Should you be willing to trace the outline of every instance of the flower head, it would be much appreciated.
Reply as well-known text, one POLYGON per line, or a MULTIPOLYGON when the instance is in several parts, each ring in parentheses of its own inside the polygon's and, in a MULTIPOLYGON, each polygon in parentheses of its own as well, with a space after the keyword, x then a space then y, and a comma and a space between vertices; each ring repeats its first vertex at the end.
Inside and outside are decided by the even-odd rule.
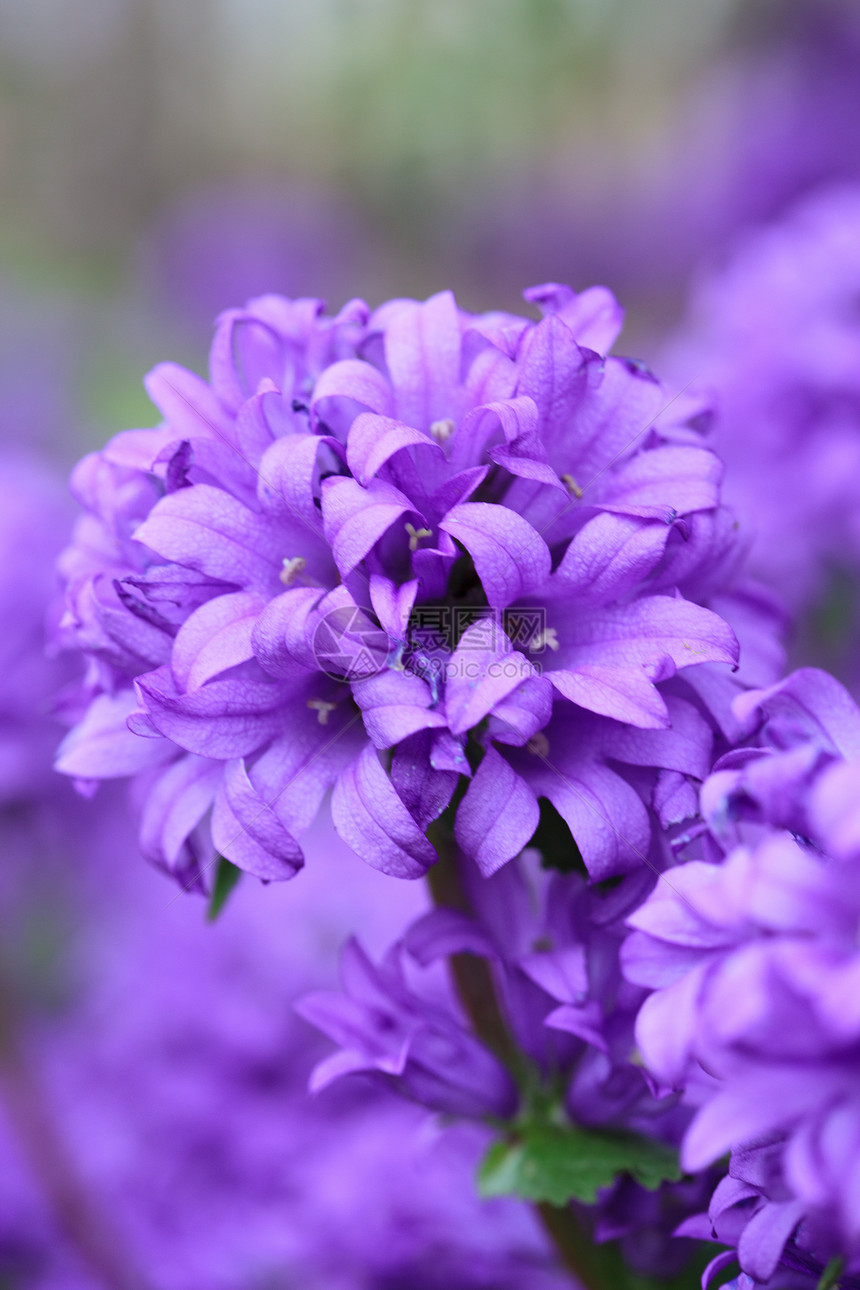
POLYGON ((72 483, 86 510, 62 565, 68 588, 64 639, 90 659, 78 722, 60 751, 59 768, 81 780, 136 775, 143 851, 188 884, 199 883, 215 851, 262 879, 290 877, 302 864, 301 838, 331 788, 334 825, 353 850, 388 874, 417 878, 436 858, 424 831, 469 780, 456 820, 458 842, 488 875, 525 847, 538 825, 540 797, 549 798, 572 830, 590 871, 600 876, 636 867, 650 847, 651 776, 700 777, 707 767, 712 735, 701 705, 717 706, 737 656, 736 638, 724 618, 700 603, 730 590, 739 554, 731 520, 719 506, 720 464, 680 415, 674 422, 661 387, 641 364, 602 355, 616 337, 621 313, 608 292, 547 286, 526 294, 545 314, 540 322, 505 314, 466 315, 447 292, 423 302, 392 300, 372 314, 358 302, 329 319, 317 302, 265 297, 220 318, 207 381, 166 363, 146 383, 165 420, 157 430, 125 432, 78 466, 72 483))

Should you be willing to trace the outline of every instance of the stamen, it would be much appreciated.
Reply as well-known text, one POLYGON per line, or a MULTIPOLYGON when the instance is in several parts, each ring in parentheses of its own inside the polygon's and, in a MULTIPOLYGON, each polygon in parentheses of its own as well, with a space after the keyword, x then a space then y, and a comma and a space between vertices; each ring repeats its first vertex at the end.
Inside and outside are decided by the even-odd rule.
POLYGON ((555 652, 559 651, 560 645, 555 627, 545 628, 533 637, 529 643, 528 648, 530 652, 536 652, 544 648, 548 648, 555 652))
POLYGON ((550 751, 550 745, 547 736, 542 732, 538 732, 527 741, 526 747, 528 751, 540 757, 547 758, 550 751))
POLYGON ((423 538, 432 537, 432 530, 427 528, 415 529, 411 523, 405 522, 405 529, 409 537, 409 550, 413 553, 418 550, 419 541, 423 538))
POLYGON ((307 562, 304 557, 299 556, 291 558, 284 557, 282 570, 280 574, 280 581, 287 587, 291 586, 296 579, 306 568, 307 562))
POLYGON ((567 473, 560 476, 561 480, 565 485, 571 494, 578 499, 582 497, 583 493, 583 489, 579 487, 572 475, 567 473))
POLYGON ((455 431, 455 422, 449 418, 445 418, 433 422, 430 427, 430 433, 433 439, 440 444, 446 442, 455 431))
POLYGON ((308 708, 317 712, 318 721, 320 725, 327 725, 329 714, 335 710, 337 706, 336 702, 331 702, 320 699, 309 699, 307 703, 308 708))

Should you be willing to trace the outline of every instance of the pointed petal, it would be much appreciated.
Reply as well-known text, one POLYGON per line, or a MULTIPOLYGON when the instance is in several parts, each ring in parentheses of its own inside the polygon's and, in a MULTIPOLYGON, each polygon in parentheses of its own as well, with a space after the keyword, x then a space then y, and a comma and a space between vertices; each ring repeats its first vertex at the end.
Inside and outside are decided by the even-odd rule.
POLYGON ((455 824, 455 835, 458 843, 476 862, 482 874, 488 877, 522 850, 533 836, 539 821, 538 802, 531 789, 496 750, 489 746, 458 809, 455 824))
POLYGON ((489 603, 494 608, 502 608, 539 590, 549 574, 551 566, 550 553, 543 538, 525 519, 506 508, 484 503, 465 503, 454 508, 440 523, 440 527, 463 545, 472 557, 489 603))
POLYGON ((332 817, 338 833, 349 846, 371 866, 393 876, 403 878, 420 878, 436 860, 436 853, 397 794, 390 780, 381 766, 375 748, 368 746, 354 762, 342 773, 335 787, 332 799, 332 817))

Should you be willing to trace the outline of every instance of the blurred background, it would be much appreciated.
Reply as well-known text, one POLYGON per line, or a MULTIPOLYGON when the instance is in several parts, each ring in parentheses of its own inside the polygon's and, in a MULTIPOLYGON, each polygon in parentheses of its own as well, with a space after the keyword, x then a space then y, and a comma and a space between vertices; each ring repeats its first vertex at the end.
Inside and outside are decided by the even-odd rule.
MULTIPOLYGON (((375 876, 356 861, 333 909, 333 840, 321 836, 305 895, 242 885, 224 923, 208 928, 199 901, 181 898, 139 859, 124 802, 107 793, 96 811, 49 771, 56 727, 22 707, 14 671, 36 659, 51 560, 69 525, 61 480, 75 459, 120 429, 154 423, 140 377, 165 357, 204 370, 214 315, 261 292, 322 296, 335 308, 352 296, 425 295, 450 285, 466 308, 517 307, 523 287, 548 280, 609 286, 628 309, 621 350, 650 361, 670 353, 678 386, 705 372, 696 345, 671 347, 692 291, 749 230, 831 185, 860 180, 860 9, 855 0, 0 0, 0 543, 4 650, 0 650, 0 896, 5 914, 0 960, 0 1286, 28 1290, 135 1289, 75 1197, 76 1172, 162 1290, 334 1290, 432 1290, 461 1283, 456 1271, 425 1282, 411 1263, 387 1264, 391 1230, 420 1231, 419 1259, 437 1245, 478 1268, 475 1231, 492 1254, 504 1230, 516 1290, 531 1290, 548 1257, 541 1233, 505 1208, 475 1217, 472 1146, 436 1172, 430 1200, 424 1166, 401 1188, 406 1111, 342 1121, 327 1139, 302 1099, 316 1048, 289 1012, 296 990, 334 980, 336 948, 362 910, 378 951, 416 911, 414 887, 383 909, 375 876), (303 1132, 319 1168, 315 1192, 289 1150, 303 1132), (342 1144, 360 1123, 374 1141, 355 1138, 351 1191, 338 1172, 342 1144), (50 477, 35 479, 4 463, 23 449, 48 463, 50 477)), ((860 254, 849 282, 842 241, 834 253, 834 310, 856 349, 845 345, 846 369, 860 373, 860 254)), ((855 522, 849 592, 821 600, 856 681, 858 650, 843 606, 860 584, 860 526, 855 522)), ((797 535, 816 519, 783 516, 782 498, 804 491, 806 459, 770 500, 797 535)), ((783 562, 772 585, 796 582, 795 554, 774 526, 783 562)), ((724 449, 742 463, 750 441, 742 414, 724 449)), ((782 417, 756 488, 784 453, 782 417)), ((860 444, 860 382, 853 377, 850 438, 860 444)), ((51 662, 43 682, 44 711, 64 672, 51 662)), ((785 365, 776 344, 770 365, 776 407, 785 365)), ((744 330, 729 316, 726 371, 744 330)), ((509 1285, 491 1260, 479 1290, 509 1285)), ((845 226, 860 247, 860 199, 845 226)), ((848 545, 839 531, 822 560, 848 545)), ((756 320, 759 341, 770 325, 766 308, 756 320)))
POLYGON ((687 278, 741 224, 771 214, 818 181, 860 172, 858 141, 860 14, 849 0, 274 0, 0 0, 0 379, 3 434, 42 445, 67 462, 118 427, 152 420, 138 378, 151 363, 168 355, 200 365, 216 311, 265 290, 324 296, 335 306, 350 296, 423 295, 450 284, 468 307, 515 305, 524 285, 549 279, 609 285, 628 305, 627 349, 647 357, 679 312, 687 278))

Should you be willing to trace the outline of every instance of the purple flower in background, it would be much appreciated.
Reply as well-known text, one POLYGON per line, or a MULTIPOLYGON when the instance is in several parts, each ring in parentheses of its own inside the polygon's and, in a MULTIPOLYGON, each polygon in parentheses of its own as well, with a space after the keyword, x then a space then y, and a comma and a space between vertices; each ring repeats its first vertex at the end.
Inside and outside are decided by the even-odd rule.
MULTIPOLYGON (((312 1088, 362 1071, 437 1112, 513 1126, 551 1106, 553 1121, 607 1132, 632 1131, 674 1148, 691 1117, 674 1096, 655 1095, 654 1086, 635 1056, 633 1026, 644 992, 624 980, 617 961, 626 915, 638 905, 652 878, 644 867, 607 893, 578 875, 542 870, 537 853, 531 849, 486 881, 472 865, 461 865, 471 913, 441 904, 415 921, 376 969, 354 943, 344 953, 342 992, 316 992, 299 1000, 298 1011, 340 1046, 314 1070, 312 1088), (476 1038, 474 1017, 467 1017, 439 970, 453 956, 455 962, 486 963, 499 1009, 499 1022, 491 1024, 494 1052, 486 1035, 476 1038)), ((690 1243, 673 1239, 674 1228, 704 1205, 716 1179, 707 1171, 698 1180, 664 1184, 650 1192, 625 1174, 601 1190, 595 1207, 579 1206, 598 1243, 621 1239, 632 1268, 654 1276, 672 1276, 690 1259, 690 1243)), ((485 1023, 487 999, 471 967, 465 997, 482 998, 485 1023)))
POLYGON ((194 336, 209 325, 225 300, 244 299, 262 292, 274 282, 284 292, 296 296, 314 291, 338 298, 379 277, 378 248, 355 210, 338 194, 313 185, 234 178, 187 189, 170 202, 147 233, 139 253, 143 291, 154 294, 163 314, 174 326, 178 318, 194 336))
POLYGON ((54 693, 70 675, 69 666, 46 658, 45 635, 50 611, 56 616, 59 587, 52 567, 64 540, 70 509, 60 482, 39 463, 14 451, 0 455, 0 491, 4 500, 0 513, 0 722, 0 805, 40 797, 51 779, 49 749, 56 739, 56 726, 49 718, 48 712, 54 693))
MULTIPOLYGON (((720 716, 741 682, 731 677, 738 644, 724 617, 696 601, 710 601, 760 639, 766 617, 735 584, 739 552, 731 518, 719 505, 720 464, 688 424, 693 407, 668 408, 663 389, 640 364, 602 356, 618 334, 620 310, 608 292, 547 286, 526 293, 545 313, 540 323, 506 314, 465 315, 447 292, 424 302, 393 300, 371 314, 356 301, 330 319, 317 302, 265 297, 221 317, 212 352, 210 383, 169 363, 155 369, 146 384, 164 419, 159 429, 127 431, 77 467, 72 486, 86 510, 62 562, 68 606, 62 637, 90 660, 77 723, 60 750, 59 768, 87 786, 101 778, 135 775, 145 855, 198 886, 216 851, 262 879, 290 877, 303 863, 300 840, 330 788, 335 827, 353 850, 389 875, 418 878, 436 859, 424 830, 449 804, 462 775, 471 780, 457 811, 457 840, 487 875, 527 845, 546 797, 569 825, 591 874, 604 876, 636 867, 653 843, 649 811, 659 782, 659 811, 677 809, 685 784, 708 770, 712 734, 701 705, 720 716)), ((763 685, 777 676, 767 658, 752 680, 763 685)))
POLYGON ((695 1172, 732 1150, 730 1171, 712 1198, 708 1219, 683 1226, 687 1235, 710 1236, 736 1246, 742 1268, 759 1282, 768 1281, 780 1264, 806 1270, 815 1281, 831 1257, 842 1256, 848 1273, 860 1272, 860 1214, 856 1185, 860 1120, 860 1084, 857 1077, 860 892, 856 869, 860 854, 860 712, 840 684, 824 673, 806 669, 765 691, 749 693, 736 700, 737 715, 755 737, 722 759, 702 790, 702 810, 710 830, 696 842, 704 855, 666 873, 644 905, 627 920, 633 929, 622 959, 629 981, 653 990, 638 1016, 636 1034, 645 1063, 663 1086, 681 1089, 697 1110, 683 1141, 682 1164, 695 1172))
POLYGON ((666 367, 681 384, 693 379, 715 390, 718 406, 714 443, 727 465, 725 495, 754 535, 750 568, 797 610, 807 611, 819 601, 836 574, 848 575, 856 585, 860 559, 860 318, 856 305, 860 276, 860 189, 847 186, 820 191, 795 206, 781 221, 746 234, 727 263, 709 274, 695 291, 688 319, 665 358, 666 367))
POLYGON ((406 884, 381 901, 378 876, 362 867, 344 867, 344 849, 329 829, 318 829, 306 841, 313 865, 295 908, 295 893, 236 892, 230 918, 213 931, 181 900, 166 912, 158 884, 135 879, 93 966, 90 993, 48 1055, 73 1142, 88 1149, 95 1181, 147 1267, 171 1290, 203 1284, 238 1290, 267 1276, 314 1287, 381 1287, 400 1282, 434 1290, 448 1279, 472 1287, 531 1285, 548 1290, 559 1283, 544 1240, 527 1211, 512 1203, 483 1208, 474 1196, 473 1172, 486 1139, 477 1129, 430 1133, 424 1114, 361 1085, 307 1097, 307 1073, 320 1048, 289 1008, 295 990, 328 983, 333 948, 357 918, 376 949, 415 907, 421 890, 406 884), (282 935, 288 903, 304 929, 298 939, 282 935))
POLYGON ((316 1069, 311 1089, 320 1089, 339 1076, 361 1071, 374 1071, 400 1092, 445 1114, 462 1117, 509 1117, 516 1107, 515 1089, 507 1072, 439 1001, 414 993, 406 981, 402 957, 396 949, 390 952, 380 967, 374 967, 356 941, 349 942, 342 955, 343 994, 329 992, 305 996, 299 1003, 299 1013, 342 1045, 341 1051, 316 1069))
POLYGON ((638 905, 652 878, 644 867, 607 895, 576 874, 562 875, 541 869, 538 854, 530 850, 486 881, 472 872, 470 914, 441 905, 415 921, 377 969, 354 943, 345 949, 342 964, 342 994, 329 992, 301 999, 299 1012, 341 1045, 339 1053, 322 1064, 313 1077, 316 1086, 356 1071, 375 1069, 411 1097, 440 1111, 478 1118, 511 1118, 519 1097, 506 1068, 470 1035, 470 1024, 437 970, 451 955, 469 954, 488 961, 516 1053, 547 1081, 566 1075, 564 1100, 571 1116, 581 1124, 633 1123, 639 1113, 657 1115, 646 1076, 632 1061, 633 1024, 643 993, 623 980, 618 969, 618 946, 624 934, 623 916, 638 905))
MULTIPOLYGON (((59 950, 54 972, 74 975, 75 991, 49 1012, 32 1011, 26 1022, 27 1048, 43 1099, 63 1141, 64 1172, 45 1171, 45 1157, 22 1158, 14 1137, 21 1132, 21 1103, 8 1100, 8 1080, 0 1084, 0 1143, 4 1164, 0 1186, 0 1268, 29 1286, 101 1285, 81 1259, 94 1230, 109 1231, 127 1277, 107 1284, 136 1285, 134 1267, 163 1290, 247 1290, 248 1286, 297 1284, 315 1290, 383 1290, 399 1284, 434 1290, 453 1284, 480 1290, 558 1290, 566 1284, 531 1213, 515 1201, 478 1202, 473 1174, 489 1134, 475 1125, 436 1132, 424 1112, 367 1087, 354 1086, 307 1097, 308 1072, 321 1047, 290 1009, 294 991, 330 983, 334 947, 357 918, 376 951, 420 907, 421 887, 401 883, 380 898, 381 876, 362 866, 344 866, 344 848, 329 828, 313 830, 306 843, 313 865, 299 892, 236 891, 230 916, 213 929, 182 899, 166 904, 160 882, 145 868, 129 867, 111 879, 117 853, 131 844, 127 820, 105 811, 101 798, 89 815, 101 830, 82 831, 87 850, 71 870, 92 898, 76 912, 80 936, 59 950), (87 1195, 89 1229, 70 1234, 58 1219, 69 1195, 87 1195), (289 938, 282 935, 288 902, 297 923, 289 938)), ((36 1115, 36 1097, 31 1080, 28 1109, 36 1115)))

